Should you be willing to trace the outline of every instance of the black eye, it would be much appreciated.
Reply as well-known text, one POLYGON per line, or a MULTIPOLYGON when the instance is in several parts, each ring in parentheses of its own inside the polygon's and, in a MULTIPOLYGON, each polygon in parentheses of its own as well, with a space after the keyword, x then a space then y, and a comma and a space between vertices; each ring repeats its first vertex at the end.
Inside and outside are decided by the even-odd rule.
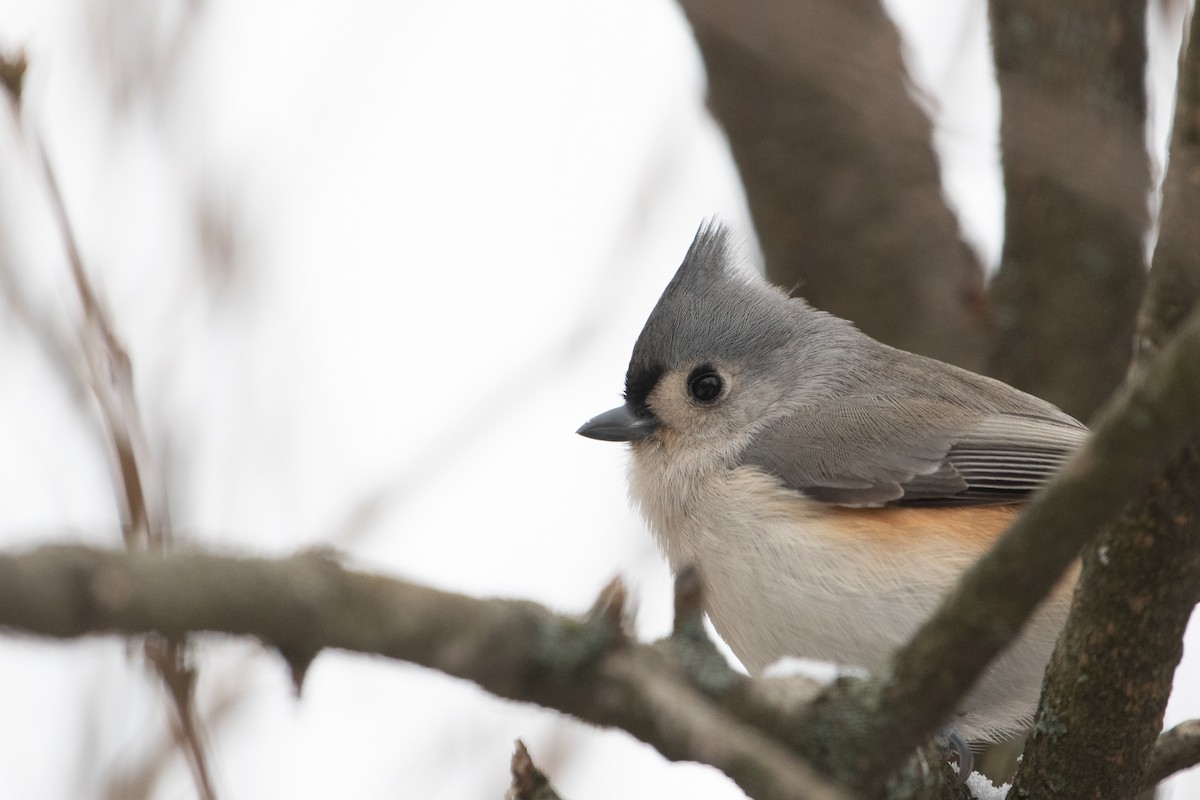
POLYGON ((701 403, 710 403, 716 400, 721 394, 724 384, 723 379, 710 366, 701 366, 694 370, 688 378, 688 391, 692 398, 701 403))

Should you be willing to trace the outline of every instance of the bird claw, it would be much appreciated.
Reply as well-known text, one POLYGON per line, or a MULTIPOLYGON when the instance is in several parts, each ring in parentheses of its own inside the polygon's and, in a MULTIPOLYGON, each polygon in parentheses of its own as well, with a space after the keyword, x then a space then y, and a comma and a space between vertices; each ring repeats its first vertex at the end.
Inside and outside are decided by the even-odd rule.
POLYGON ((973 770, 973 763, 974 757, 968 743, 954 727, 948 726, 937 731, 933 738, 934 742, 948 759, 951 754, 957 756, 958 767, 957 786, 963 785, 973 770))

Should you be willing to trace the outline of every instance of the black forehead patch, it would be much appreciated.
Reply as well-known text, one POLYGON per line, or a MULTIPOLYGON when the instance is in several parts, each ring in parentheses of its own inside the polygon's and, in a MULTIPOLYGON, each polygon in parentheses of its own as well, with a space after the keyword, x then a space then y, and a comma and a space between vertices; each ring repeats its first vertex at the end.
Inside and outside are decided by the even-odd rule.
POLYGON ((649 413, 648 396, 658 384, 665 370, 659 365, 631 368, 627 374, 625 395, 626 405, 636 412, 649 413))

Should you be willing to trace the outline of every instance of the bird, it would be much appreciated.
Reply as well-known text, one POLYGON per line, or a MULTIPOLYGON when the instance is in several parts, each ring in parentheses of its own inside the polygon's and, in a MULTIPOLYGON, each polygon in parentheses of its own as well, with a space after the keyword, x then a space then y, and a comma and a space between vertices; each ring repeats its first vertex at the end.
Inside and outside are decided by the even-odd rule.
MULTIPOLYGON (((592 439, 629 443, 628 492, 673 571, 695 568, 704 584, 706 610, 714 628, 750 673, 759 674, 783 658, 804 657, 872 671, 879 669, 934 611, 958 578, 988 550, 1034 493, 1051 479, 1088 435, 1087 427, 1050 403, 994 379, 877 342, 847 321, 791 297, 745 266, 728 227, 709 220, 700 229, 633 346, 621 405, 587 421, 577 432, 592 439)), ((1074 566, 1037 610, 1016 642, 989 666, 950 720, 956 742, 987 743, 1017 736, 1031 725, 1046 665, 1065 620, 1078 569, 1074 566)))

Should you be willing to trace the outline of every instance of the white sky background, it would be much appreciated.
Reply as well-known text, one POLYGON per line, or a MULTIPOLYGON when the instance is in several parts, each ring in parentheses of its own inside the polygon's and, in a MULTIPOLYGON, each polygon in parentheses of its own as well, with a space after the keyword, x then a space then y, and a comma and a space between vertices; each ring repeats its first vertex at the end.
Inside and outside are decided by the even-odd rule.
MULTIPOLYGON (((622 450, 573 435, 582 420, 617 403, 630 346, 701 219, 714 213, 746 228, 744 201, 722 136, 703 111, 701 61, 672 2, 346 3, 211 0, 169 68, 156 71, 160 102, 136 99, 117 116, 90 43, 98 20, 118 19, 122 59, 158 63, 175 17, 158 1, 0 0, 0 45, 28 51, 27 118, 46 138, 88 266, 133 357, 140 405, 180 535, 246 552, 283 554, 320 542, 342 547, 352 564, 474 594, 526 597, 568 612, 582 612, 612 575, 624 574, 639 595, 641 635, 659 636, 669 628, 668 573, 624 497, 622 450), (236 274, 227 293, 205 276, 191 219, 198 185, 241 227, 236 274)), ((707 767, 672 765, 623 734, 597 732, 552 714, 487 698, 469 685, 392 662, 325 652, 315 662, 298 703, 279 658, 240 641, 201 647, 201 706, 231 691, 241 692, 234 713, 210 731, 219 797, 500 797, 517 736, 572 800, 613 796, 742 797, 730 781, 707 767)), ((0 798, 95 798, 110 772, 135 765, 162 742, 166 710, 153 681, 117 640, 51 644, 0 639, 0 798)), ((55 540, 120 541, 108 467, 94 415, 82 414, 34 336, 0 304, 0 547, 55 540)), ((950 1, 896 0, 922 81, 935 96, 948 189, 963 208, 965 233, 993 262, 999 250, 1002 204, 995 154, 996 97, 983 39, 986 14, 950 1)), ((6 113, 0 124, 0 239, 37 311, 71 333, 79 311, 44 193, 6 113)), ((189 797, 191 779, 176 760, 155 797, 189 797)), ((1200 715, 1200 692, 1193 686, 1167 722, 1200 715)))

